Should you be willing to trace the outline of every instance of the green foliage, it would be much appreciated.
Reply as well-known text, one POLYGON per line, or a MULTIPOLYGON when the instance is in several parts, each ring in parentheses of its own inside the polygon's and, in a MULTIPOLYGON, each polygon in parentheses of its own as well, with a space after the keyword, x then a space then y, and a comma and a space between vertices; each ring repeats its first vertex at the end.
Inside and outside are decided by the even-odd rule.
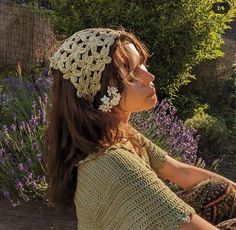
POLYGON ((180 87, 187 84, 195 78, 192 72, 192 67, 203 60, 214 59, 223 55, 221 48, 223 41, 221 36, 225 30, 230 27, 226 24, 235 16, 236 11, 233 7, 227 14, 217 14, 212 11, 213 3, 219 2, 216 0, 207 1, 203 0, 175 0, 171 1, 165 0, 152 0, 148 1, 138 0, 133 0, 129 1, 123 0, 112 1, 108 0, 50 0, 53 9, 52 19, 55 31, 61 35, 69 36, 79 30, 90 27, 118 27, 123 26, 138 35, 141 39, 146 44, 152 55, 150 62, 150 71, 157 76, 156 84, 161 98, 168 96, 174 99, 178 94, 180 87))
POLYGON ((200 134, 199 149, 199 156, 200 156, 209 163, 210 162, 221 155, 225 148, 228 140, 228 131, 225 123, 224 120, 218 118, 210 115, 205 112, 208 108, 207 104, 204 105, 194 110, 195 112, 194 116, 191 118, 186 120, 184 124, 187 126, 189 126, 193 127, 197 129, 199 134, 200 134))
POLYGON ((206 113, 205 111, 208 107, 208 105, 206 104, 194 110, 195 112, 193 118, 188 119, 184 122, 187 126, 191 126, 198 129, 199 130, 204 130, 204 135, 209 136, 211 136, 214 141, 217 136, 220 140, 221 139, 223 138, 221 136, 226 134, 226 127, 224 122, 206 113))
POLYGON ((186 95, 182 95, 180 94, 174 101, 175 106, 178 108, 177 113, 178 117, 181 117, 181 119, 185 120, 193 116, 194 114, 194 109, 199 107, 203 105, 200 103, 199 96, 197 96, 193 94, 186 95))
MULTIPOLYGON (((213 137, 203 132, 205 131, 209 132, 209 129, 200 128, 200 134, 202 134, 199 145, 199 153, 204 159, 208 158, 207 166, 211 164, 216 156, 225 160, 221 162, 217 161, 218 165, 220 162, 221 173, 233 179, 235 178, 235 169, 229 167, 226 159, 229 158, 233 160, 236 150, 236 91, 235 76, 236 69, 234 64, 233 66, 234 46, 234 41, 226 38, 223 48, 225 53, 224 57, 204 62, 194 68, 198 79, 193 81, 188 85, 183 87, 180 91, 181 96, 176 100, 174 102, 178 109, 178 116, 185 120, 194 116, 194 109, 205 104, 209 105, 207 112, 212 117, 217 118, 217 124, 222 124, 226 133, 224 137, 224 132, 217 135, 217 131, 215 129, 215 142, 213 142, 213 137)), ((195 123, 201 122, 201 121, 195 121, 195 123)))
POLYGON ((183 87, 181 91, 180 90, 181 95, 174 102, 177 107, 179 112, 179 116, 184 119, 189 118, 193 116, 192 110, 198 107, 202 104, 207 103, 209 106, 208 112, 212 115, 223 119, 228 129, 230 130, 234 127, 235 123, 236 101, 235 71, 229 63, 233 63, 232 56, 233 51, 229 52, 229 49, 232 49, 232 46, 228 46, 226 50, 226 55, 222 58, 215 60, 208 61, 199 65, 197 71, 198 79, 187 86, 183 87))

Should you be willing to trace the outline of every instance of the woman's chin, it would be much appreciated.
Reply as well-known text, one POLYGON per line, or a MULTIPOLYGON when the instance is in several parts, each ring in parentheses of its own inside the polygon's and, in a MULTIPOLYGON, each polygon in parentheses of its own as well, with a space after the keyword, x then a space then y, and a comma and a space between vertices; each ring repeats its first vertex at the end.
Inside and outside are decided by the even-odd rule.
POLYGON ((157 97, 155 100, 154 99, 152 103, 151 103, 147 106, 145 106, 142 110, 141 107, 139 111, 136 112, 141 112, 150 110, 154 108, 154 106, 155 108, 158 102, 157 97))
POLYGON ((152 98, 151 96, 150 108, 148 109, 151 109, 155 107, 157 105, 158 101, 157 97, 155 94, 152 98))

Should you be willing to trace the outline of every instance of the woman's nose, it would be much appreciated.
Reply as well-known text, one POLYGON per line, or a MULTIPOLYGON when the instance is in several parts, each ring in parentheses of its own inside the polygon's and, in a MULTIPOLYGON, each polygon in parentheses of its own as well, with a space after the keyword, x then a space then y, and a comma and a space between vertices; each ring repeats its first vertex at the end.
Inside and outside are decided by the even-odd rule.
POLYGON ((151 81, 154 81, 155 80, 155 76, 154 75, 150 73, 151 77, 151 81))
POLYGON ((146 84, 150 84, 151 81, 152 83, 155 79, 155 76, 152 74, 148 72, 147 71, 145 78, 144 76, 144 80, 146 84))

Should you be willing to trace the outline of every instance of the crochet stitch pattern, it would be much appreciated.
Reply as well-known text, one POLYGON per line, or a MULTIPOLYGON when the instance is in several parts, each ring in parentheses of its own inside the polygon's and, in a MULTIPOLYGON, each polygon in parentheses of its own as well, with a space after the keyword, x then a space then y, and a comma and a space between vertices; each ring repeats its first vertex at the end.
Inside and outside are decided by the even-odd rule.
POLYGON ((127 229, 164 230, 168 229, 175 230, 179 229, 180 224, 191 222, 190 214, 195 214, 195 210, 178 197, 163 182, 158 176, 159 169, 163 167, 167 153, 161 150, 153 143, 145 138, 144 140, 145 147, 141 154, 146 156, 142 158, 136 154, 130 154, 128 148, 126 149, 125 144, 115 144, 109 147, 103 152, 92 154, 83 160, 78 162, 78 170, 77 185, 74 198, 78 222, 77 230, 97 229, 122 230, 127 229), (154 170, 150 165, 159 165, 154 170))
POLYGON ((115 40, 119 37, 119 33, 111 29, 94 28, 92 29, 87 29, 77 32, 67 39, 64 42, 54 55, 50 58, 50 69, 60 70, 63 75, 63 79, 70 79, 72 83, 77 90, 77 95, 79 98, 83 97, 89 101, 93 103, 94 97, 101 88, 101 83, 100 83, 102 72, 104 71, 106 64, 111 63, 112 59, 109 55, 110 47, 114 44, 115 40))

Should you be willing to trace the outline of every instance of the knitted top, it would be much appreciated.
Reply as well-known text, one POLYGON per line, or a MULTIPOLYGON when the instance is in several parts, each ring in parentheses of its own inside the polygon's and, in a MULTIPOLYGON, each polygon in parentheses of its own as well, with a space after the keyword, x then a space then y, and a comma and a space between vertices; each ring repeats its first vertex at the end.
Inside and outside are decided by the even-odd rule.
POLYGON ((116 144, 110 147, 101 153, 90 155, 82 161, 78 162, 78 169, 77 186, 74 198, 74 203, 76 207, 76 212, 78 220, 78 230, 126 230, 130 229, 134 230, 138 229, 143 230, 173 230, 177 229, 181 223, 186 223, 190 222, 189 214, 194 214, 195 210, 179 198, 175 193, 170 190, 158 176, 158 171, 163 165, 165 161, 166 152, 161 149, 141 134, 140 135, 141 141, 145 143, 141 157, 128 148, 126 144, 116 144))

